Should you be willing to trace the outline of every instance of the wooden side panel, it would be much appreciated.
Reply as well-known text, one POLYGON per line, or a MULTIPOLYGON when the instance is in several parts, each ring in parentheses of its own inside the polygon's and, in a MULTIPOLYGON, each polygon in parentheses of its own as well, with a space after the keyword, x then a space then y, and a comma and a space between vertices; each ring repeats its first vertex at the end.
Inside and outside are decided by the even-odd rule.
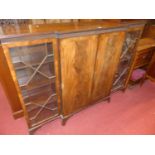
POLYGON ((147 72, 148 77, 152 80, 155 81, 155 51, 152 57, 151 61, 148 67, 147 72))
POLYGON ((114 75, 116 71, 119 60, 120 54, 121 54, 122 46, 124 40, 125 34, 125 32, 113 32, 115 33, 111 33, 100 35, 99 42, 97 57, 95 69, 94 79, 93 94, 93 100, 97 100, 108 96, 110 92, 111 89, 114 76, 114 75))
POLYGON ((8 66, 6 62, 7 61, 4 55, 2 47, 0 45, 0 80, 2 84, 6 94, 9 100, 9 102, 13 112, 13 116, 16 118, 23 116, 23 111, 20 101, 17 90, 16 91, 16 87, 12 77, 8 66))
POLYGON ((62 39, 60 43, 61 63, 62 86, 63 109, 63 115, 65 116, 70 114, 89 104, 89 100, 91 93, 93 76, 95 60, 96 59, 97 41, 97 35, 92 35, 94 36, 75 37, 75 38, 62 39))

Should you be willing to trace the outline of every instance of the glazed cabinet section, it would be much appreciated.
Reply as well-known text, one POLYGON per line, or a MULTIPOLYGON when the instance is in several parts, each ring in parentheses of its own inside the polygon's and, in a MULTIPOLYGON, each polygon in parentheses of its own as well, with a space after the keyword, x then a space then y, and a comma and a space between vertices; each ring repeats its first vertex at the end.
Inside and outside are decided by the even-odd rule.
POLYGON ((126 35, 125 40, 123 46, 123 47, 119 60, 119 64, 115 75, 113 84, 112 88, 112 92, 119 90, 125 89, 126 86, 125 86, 128 79, 129 74, 132 62, 134 58, 135 52, 134 50, 137 40, 139 37, 141 33, 141 31, 139 30, 137 31, 130 31, 126 32, 126 35))
POLYGON ((55 40, 50 40, 46 39, 48 40, 43 40, 27 42, 20 42, 6 45, 5 51, 5 55, 8 61, 12 76, 14 81, 16 85, 16 89, 18 90, 18 94, 20 97, 23 108, 25 111, 25 115, 27 119, 30 129, 53 118, 58 115, 58 93, 59 91, 57 87, 57 73, 56 75, 57 60, 55 60, 55 48, 56 44, 55 40))

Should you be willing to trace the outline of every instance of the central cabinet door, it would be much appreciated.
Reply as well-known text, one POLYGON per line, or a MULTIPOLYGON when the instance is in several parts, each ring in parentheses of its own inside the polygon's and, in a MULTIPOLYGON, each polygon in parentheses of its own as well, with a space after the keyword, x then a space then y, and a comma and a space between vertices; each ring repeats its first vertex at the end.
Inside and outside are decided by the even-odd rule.
POLYGON ((95 69, 94 74, 94 82, 92 92, 92 101, 97 101, 106 97, 108 97, 111 91, 112 84, 119 60, 119 59, 122 49, 123 41, 124 43, 125 32, 114 32, 112 33, 106 33, 99 36, 98 52, 97 53, 95 69))
POLYGON ((79 110, 90 103, 91 92, 92 86, 93 77, 95 61, 96 59, 97 43, 98 37, 97 35, 93 35, 91 36, 86 36, 70 38, 61 39, 60 43, 61 63, 61 67, 62 87, 62 92, 63 108, 62 112, 63 116, 66 116, 79 110))

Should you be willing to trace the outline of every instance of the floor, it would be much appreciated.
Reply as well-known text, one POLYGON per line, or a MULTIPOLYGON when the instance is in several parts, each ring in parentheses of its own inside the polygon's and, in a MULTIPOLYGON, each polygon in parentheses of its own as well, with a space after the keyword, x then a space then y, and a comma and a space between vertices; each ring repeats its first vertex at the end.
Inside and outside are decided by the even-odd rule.
MULTIPOLYGON (((147 80, 141 88, 139 85, 131 89, 128 89, 125 93, 121 92, 117 92, 111 96, 111 103, 109 104, 106 102, 102 102, 92 106, 78 113, 72 117, 68 120, 65 126, 61 126, 61 121, 62 120, 58 119, 45 125, 36 131, 35 134, 155 134, 155 84, 147 80)), ((22 118, 15 120, 13 119, 8 101, 2 89, 0 84, 0 134, 28 134, 27 125, 24 118, 22 118)))

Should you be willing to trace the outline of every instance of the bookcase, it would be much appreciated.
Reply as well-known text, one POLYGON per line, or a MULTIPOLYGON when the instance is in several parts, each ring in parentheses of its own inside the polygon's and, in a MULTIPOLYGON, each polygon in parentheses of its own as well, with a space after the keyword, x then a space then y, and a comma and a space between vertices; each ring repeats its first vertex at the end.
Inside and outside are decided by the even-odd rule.
POLYGON ((125 24, 104 22, 94 22, 88 23, 83 22, 75 24, 59 24, 35 25, 12 27, 14 26, 1 28, 1 33, 3 32, 0 37, 1 42, 0 49, 0 74, 0 78, 13 111, 14 117, 18 118, 24 115, 27 122, 29 131, 31 132, 46 123, 60 117, 62 120, 62 124, 65 124, 66 120, 74 114, 87 107, 102 100, 106 100, 110 101, 111 92, 126 88, 131 72, 131 68, 135 53, 135 46, 142 33, 145 23, 142 22, 125 24))

